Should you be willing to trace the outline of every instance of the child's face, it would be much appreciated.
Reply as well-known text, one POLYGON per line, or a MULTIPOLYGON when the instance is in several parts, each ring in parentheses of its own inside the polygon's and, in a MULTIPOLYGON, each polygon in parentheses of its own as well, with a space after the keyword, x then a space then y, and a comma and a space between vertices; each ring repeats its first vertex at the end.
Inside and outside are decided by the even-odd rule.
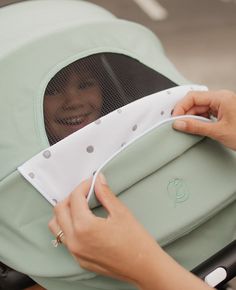
POLYGON ((44 107, 45 123, 47 131, 51 138, 55 138, 60 140, 99 118, 101 116, 102 102, 103 104, 102 93, 98 81, 87 71, 81 72, 71 71, 66 74, 66 80, 63 84, 57 81, 52 88, 47 88, 44 98, 44 107))

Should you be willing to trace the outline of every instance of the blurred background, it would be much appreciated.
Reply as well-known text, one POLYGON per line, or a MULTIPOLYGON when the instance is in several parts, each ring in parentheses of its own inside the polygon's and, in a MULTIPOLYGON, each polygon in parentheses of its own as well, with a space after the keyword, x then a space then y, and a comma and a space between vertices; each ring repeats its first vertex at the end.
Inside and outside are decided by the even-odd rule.
MULTIPOLYGON (((195 83, 208 85, 210 89, 230 89, 236 91, 236 0, 137 0, 86 0, 99 5, 109 10, 115 15, 122 18, 140 23, 150 28, 153 32, 157 34, 164 46, 167 54, 170 59, 181 73, 188 79, 195 83)), ((0 0, 0 7, 10 3, 19 2, 22 0, 0 0)), ((140 42, 145 40, 140 38, 140 42)))
MULTIPOLYGON (((90 0, 90 2, 103 6, 117 16, 122 18, 140 23, 148 27, 159 36, 164 46, 168 56, 182 74, 188 79, 196 83, 200 83, 208 85, 210 89, 228 88, 226 89, 236 90, 236 0, 143 0, 90 0)), ((143 38, 139 41, 145 41, 143 38)))
MULTIPOLYGON (((136 0, 86 0, 104 7, 118 17, 140 23, 150 28, 160 39, 170 60, 174 63, 177 68, 186 78, 195 83, 208 85, 209 89, 230 89, 236 91, 236 0, 136 0)), ((0 7, 12 3, 21 2, 21 0, 0 0, 0 7)), ((231 286, 236 290, 236 280, 231 286)), ((140 42, 145 41, 145 39, 140 39, 140 42)))

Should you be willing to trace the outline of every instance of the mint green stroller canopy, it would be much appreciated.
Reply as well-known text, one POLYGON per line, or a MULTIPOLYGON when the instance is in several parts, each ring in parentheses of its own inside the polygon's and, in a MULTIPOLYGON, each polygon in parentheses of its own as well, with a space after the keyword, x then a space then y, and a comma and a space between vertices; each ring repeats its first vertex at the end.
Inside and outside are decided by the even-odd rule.
MULTIPOLYGON (((96 107, 100 106, 102 117, 124 105, 156 92, 187 83, 166 57, 159 41, 155 35, 141 25, 118 19, 103 9, 85 1, 65 0, 33 0, 0 9, 1 42, 0 55, 1 138, 0 143, 1 168, 0 173, 0 261, 13 268, 28 275, 47 289, 79 289, 83 290, 100 289, 133 289, 132 285, 82 270, 64 247, 53 248, 51 244, 52 236, 46 226, 52 215, 52 205, 17 171, 18 167, 38 153, 68 136, 72 133, 98 118, 96 107), (92 90, 94 99, 83 113, 66 115, 71 106, 62 105, 62 117, 57 114, 51 119, 50 108, 54 109, 55 105, 50 106, 54 97, 59 98, 72 88, 68 79, 76 72, 83 72, 83 76, 79 83, 79 91, 92 90)), ((236 204, 235 154, 209 139, 182 134, 174 131, 169 123, 146 134, 111 160, 103 170, 112 188, 128 206, 149 231, 173 257, 189 270, 232 240, 235 234, 236 222, 235 216, 236 204), (179 198, 179 203, 173 202, 172 193, 179 195, 177 188, 189 198, 179 198)), ((95 207, 94 212, 99 215, 104 215, 102 207, 95 207)))

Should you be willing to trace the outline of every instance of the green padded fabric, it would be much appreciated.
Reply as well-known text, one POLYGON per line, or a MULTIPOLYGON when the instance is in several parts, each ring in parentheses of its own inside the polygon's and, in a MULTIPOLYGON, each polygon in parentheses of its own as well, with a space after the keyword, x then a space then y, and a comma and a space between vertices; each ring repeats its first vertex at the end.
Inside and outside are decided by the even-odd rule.
MULTIPOLYGON (((3 8, 1 12, 0 23, 1 27, 6 27, 4 34, 13 33, 10 29, 16 23, 12 21, 17 16, 28 21, 29 30, 26 37, 21 38, 21 34, 16 38, 8 40, 11 44, 11 49, 5 45, 0 47, 0 75, 1 99, 5 106, 0 106, 1 134, 1 142, 0 159, 3 165, 0 170, 0 180, 12 172, 21 164, 49 145, 44 126, 43 117, 43 96, 45 88, 49 81, 59 70, 75 60, 100 52, 111 52, 123 54, 131 57, 156 70, 178 84, 187 83, 165 56, 159 40, 148 30, 140 25, 112 17, 110 13, 105 13, 103 9, 82 1, 48 0, 35 0, 3 8), (42 12, 47 11, 47 6, 50 2, 54 10, 50 9, 52 16, 47 18, 42 12), (60 27, 54 24, 62 21, 61 14, 65 8, 68 14, 60 27), (70 13, 74 14, 77 10, 76 20, 71 25, 70 13), (92 9, 86 19, 84 23, 85 14, 92 9), (32 21, 39 25, 32 25, 32 21), (6 12, 8 17, 3 17, 6 12), (31 18, 25 17, 32 14, 31 18), (9 32, 6 30, 9 25, 9 32)), ((22 24, 22 31, 27 24, 19 22, 19 31, 22 24)))
MULTIPOLYGON (((126 283, 95 275, 81 269, 63 246, 56 249, 51 246, 52 236, 46 226, 52 215, 52 206, 17 172, 17 167, 40 151, 49 146, 44 126, 43 111, 43 96, 47 83, 59 70, 75 60, 100 52, 111 52, 130 56, 179 84, 188 83, 176 70, 166 57, 159 41, 154 34, 141 25, 118 19, 103 9, 84 1, 66 0, 34 0, 0 9, 1 42, 0 51, 0 97, 1 101, 0 112, 0 158, 1 162, 0 173, 0 260, 10 266, 29 275, 47 289, 63 290, 122 289, 134 289, 126 283)), ((139 200, 132 201, 137 188, 140 194, 152 194, 145 184, 151 181, 155 192, 160 192, 159 188, 164 191, 170 178, 183 178, 190 190, 189 202, 178 204, 173 209, 173 217, 181 212, 181 206, 185 206, 186 216, 178 218, 184 229, 179 236, 174 230, 171 237, 169 228, 161 241, 171 255, 189 269, 230 241, 235 233, 235 204, 234 200, 235 184, 233 180, 235 162, 231 152, 227 151, 214 142, 206 140, 196 142, 196 137, 191 136, 185 137, 167 127, 156 134, 167 134, 172 147, 165 146, 165 137, 157 138, 163 141, 162 145, 166 152, 174 152, 175 147, 179 147, 183 154, 173 157, 169 161, 162 159, 163 166, 159 166, 160 162, 157 154, 155 159, 159 165, 156 170, 152 168, 147 178, 136 178, 133 186, 125 189, 127 193, 120 194, 120 199, 132 204, 131 209, 157 239, 159 239, 158 228, 163 233, 164 227, 173 227, 171 216, 161 215, 155 207, 144 215, 139 212, 139 200), (186 220, 192 215, 189 207, 195 199, 198 203, 212 200, 212 211, 206 215, 206 207, 199 206, 197 225, 202 225, 195 229, 194 222, 186 220), (182 148, 182 137, 188 139, 191 144, 188 150, 182 148), (222 200, 222 209, 217 203, 222 200), (198 198, 198 186, 201 193, 198 198)), ((173 201, 164 194, 171 207, 173 201)), ((97 214, 101 214, 101 208, 96 208, 97 214)), ((114 180, 108 176, 109 181, 113 184, 114 180)), ((130 171, 130 178, 133 178, 133 171, 130 171)))
MULTIPOLYGON (((235 176, 236 164, 236 154, 210 139, 181 133, 174 131, 170 123, 153 130, 127 147, 104 166, 102 171, 112 189, 134 214, 145 227, 172 256, 188 269, 192 268, 212 254, 230 239, 235 236, 236 222, 235 216, 236 196, 235 192, 236 184, 235 176), (188 258, 178 255, 177 245, 180 245, 181 251, 189 254, 188 258), (204 246, 199 246, 204 240, 204 246), (188 238, 194 235, 194 239, 188 238)), ((100 206, 95 214, 104 215, 103 210, 100 206)))

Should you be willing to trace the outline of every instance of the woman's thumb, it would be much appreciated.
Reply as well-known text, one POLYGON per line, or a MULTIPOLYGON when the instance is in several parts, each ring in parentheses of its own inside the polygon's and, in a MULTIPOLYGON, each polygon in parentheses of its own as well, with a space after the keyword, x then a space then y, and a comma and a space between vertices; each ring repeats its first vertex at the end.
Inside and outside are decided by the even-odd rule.
POLYGON ((210 122, 206 122, 193 119, 182 119, 180 120, 176 120, 173 124, 173 128, 179 131, 199 135, 206 136, 210 137, 214 139, 215 136, 214 131, 215 133, 214 127, 215 123, 210 122))
POLYGON ((99 201, 106 209, 109 213, 111 213, 121 204, 119 200, 115 195, 110 189, 103 174, 100 173, 97 178, 95 184, 95 190, 96 196, 99 201))

